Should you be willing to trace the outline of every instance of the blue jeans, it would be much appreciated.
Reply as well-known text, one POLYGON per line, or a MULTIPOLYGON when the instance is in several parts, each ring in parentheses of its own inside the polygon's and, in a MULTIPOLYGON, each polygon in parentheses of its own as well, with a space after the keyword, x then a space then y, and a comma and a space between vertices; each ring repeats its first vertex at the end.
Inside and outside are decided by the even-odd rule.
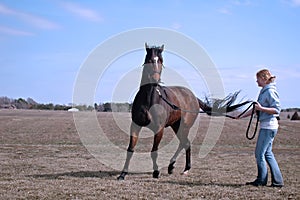
POLYGON ((283 180, 281 172, 277 162, 272 151, 272 145, 274 138, 277 133, 277 129, 260 129, 259 134, 256 145, 255 154, 257 164, 258 174, 256 181, 257 182, 262 185, 266 185, 268 180, 268 172, 266 163, 269 165, 271 173, 272 185, 283 185, 283 180))

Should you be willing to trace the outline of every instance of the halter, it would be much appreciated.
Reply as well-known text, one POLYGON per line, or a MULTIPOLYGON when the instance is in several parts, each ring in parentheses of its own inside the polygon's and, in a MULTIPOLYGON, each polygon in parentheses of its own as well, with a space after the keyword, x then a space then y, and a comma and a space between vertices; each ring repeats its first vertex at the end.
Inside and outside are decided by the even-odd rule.
MULTIPOLYGON (((158 66, 158 62, 159 58, 160 57, 156 56, 152 59, 154 59, 155 63, 154 62, 155 66, 158 66)), ((152 74, 158 73, 160 75, 162 71, 162 70, 159 71, 153 70, 153 73, 152 74)))
MULTIPOLYGON (((158 82, 157 83, 161 82, 160 76, 161 76, 163 66, 162 59, 157 55, 154 55, 156 56, 150 58, 146 60, 144 60, 148 63, 144 63, 143 66, 146 67, 146 71, 148 74, 148 76, 152 76, 156 74, 160 75, 159 76, 159 80, 155 80, 157 79, 154 80, 158 82), (161 59, 161 62, 157 62, 160 60, 161 59), (160 67, 159 65, 161 65, 161 69, 160 67)), ((152 78, 154 79, 153 76, 152 78)))
MULTIPOLYGON (((157 74, 161 75, 162 71, 163 70, 158 71, 160 70, 146 70, 148 71, 150 75, 157 74)), ((145 67, 145 65, 152 65, 152 63, 144 63, 146 64, 141 65, 145 67)), ((164 67, 163 63, 162 66, 163 67, 164 67)))

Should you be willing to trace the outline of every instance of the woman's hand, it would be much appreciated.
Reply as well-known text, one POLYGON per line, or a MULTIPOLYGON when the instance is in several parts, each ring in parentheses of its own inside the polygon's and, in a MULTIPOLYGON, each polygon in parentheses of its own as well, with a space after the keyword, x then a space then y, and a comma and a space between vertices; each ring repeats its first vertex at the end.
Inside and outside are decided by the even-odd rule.
POLYGON ((255 110, 258 111, 262 111, 263 109, 263 108, 259 102, 256 102, 255 105, 255 110))

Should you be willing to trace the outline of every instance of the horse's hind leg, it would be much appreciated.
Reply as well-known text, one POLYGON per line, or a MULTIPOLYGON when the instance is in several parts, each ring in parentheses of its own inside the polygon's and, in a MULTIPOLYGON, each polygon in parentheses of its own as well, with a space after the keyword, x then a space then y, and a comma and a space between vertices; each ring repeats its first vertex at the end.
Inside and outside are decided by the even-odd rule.
POLYGON ((128 170, 130 162, 131 159, 134 151, 134 149, 137 143, 140 130, 141 130, 141 127, 137 125, 133 122, 131 123, 130 132, 130 138, 129 147, 128 145, 126 160, 122 171, 120 175, 117 179, 120 180, 124 180, 126 175, 128 174, 128 170))
MULTIPOLYGON (((178 123, 171 127, 172 128, 176 134, 176 135, 180 142, 178 147, 173 157, 171 158, 170 163, 168 167, 168 173, 171 174, 173 173, 174 165, 178 156, 182 149, 185 149, 186 151, 186 163, 185 168, 183 174, 187 174, 189 170, 191 167, 191 146, 190 142, 188 138, 189 128, 183 127, 179 127, 179 123, 178 123)), ((181 126, 183 126, 182 124, 181 126)))
POLYGON ((171 157, 170 163, 168 167, 168 174, 172 174, 173 173, 173 169, 176 167, 174 165, 178 156, 181 151, 182 151, 183 147, 182 145, 179 145, 175 153, 172 158, 171 157))
POLYGON ((186 164, 183 174, 187 175, 189 171, 191 168, 191 146, 189 141, 188 140, 188 144, 186 148, 185 147, 186 151, 186 164))
POLYGON ((185 132, 178 132, 182 135, 179 136, 180 141, 180 145, 179 143, 180 148, 184 148, 186 152, 186 163, 185 168, 183 172, 183 174, 187 175, 189 170, 190 170, 191 166, 191 145, 189 140, 187 136, 188 134, 188 130, 183 131, 185 132))
POLYGON ((153 163, 153 178, 159 178, 159 175, 160 173, 158 169, 157 159, 158 155, 158 147, 160 143, 163 133, 163 128, 162 130, 155 134, 154 139, 153 146, 151 152, 151 156, 153 163))
POLYGON ((187 137, 186 139, 182 140, 180 140, 180 143, 177 150, 172 158, 171 157, 170 163, 168 167, 168 173, 171 174, 173 173, 174 165, 179 154, 182 150, 183 149, 187 150, 186 151, 186 163, 185 168, 183 172, 183 174, 187 174, 191 167, 191 147, 190 142, 187 137))

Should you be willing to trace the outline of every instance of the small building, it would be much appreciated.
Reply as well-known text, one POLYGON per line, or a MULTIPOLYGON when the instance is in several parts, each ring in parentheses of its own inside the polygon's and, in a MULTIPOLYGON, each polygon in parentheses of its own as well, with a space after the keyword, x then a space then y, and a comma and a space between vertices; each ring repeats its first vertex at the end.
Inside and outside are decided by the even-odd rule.
POLYGON ((67 112, 78 112, 80 110, 76 108, 71 108, 67 110, 69 111, 67 112))

